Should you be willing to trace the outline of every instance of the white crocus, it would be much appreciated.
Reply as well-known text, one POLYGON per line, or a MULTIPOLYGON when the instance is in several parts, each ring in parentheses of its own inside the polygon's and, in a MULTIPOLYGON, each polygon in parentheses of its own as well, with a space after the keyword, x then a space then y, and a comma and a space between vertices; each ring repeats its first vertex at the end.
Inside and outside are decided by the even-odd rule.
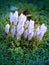
POLYGON ((35 34, 38 39, 42 39, 46 31, 47 31, 47 26, 46 28, 45 24, 42 24, 39 29, 39 27, 38 27, 35 32, 37 34, 35 34))
POLYGON ((14 25, 13 27, 12 25, 11 32, 13 38, 16 33, 16 26, 14 25))
POLYGON ((6 24, 5 29, 6 34, 8 34, 9 33, 10 25, 8 24, 6 24))
POLYGON ((28 28, 28 39, 30 40, 34 35, 34 21, 32 20, 30 20, 28 28))
POLYGON ((25 26, 23 25, 25 24, 27 17, 25 15, 24 16, 22 12, 19 17, 19 25, 25 26))
POLYGON ((28 30, 27 28, 24 32, 24 37, 27 38, 28 34, 28 30))
POLYGON ((20 38, 24 31, 24 25, 26 21, 27 17, 26 19, 26 16, 21 13, 19 17, 19 22, 17 26, 17 35, 16 35, 18 40, 19 38, 20 40, 20 38))
POLYGON ((37 35, 38 40, 39 39, 42 39, 43 35, 44 37, 44 32, 43 31, 39 31, 37 35))
POLYGON ((40 26, 38 26, 35 31, 34 36, 37 36, 40 30, 40 26))
POLYGON ((25 24, 25 28, 26 30, 24 32, 24 37, 27 38, 28 34, 28 29, 29 23, 28 19, 25 24))
POLYGON ((16 10, 15 13, 10 12, 9 17, 11 25, 12 23, 12 21, 14 25, 16 25, 18 21, 18 12, 16 10))
POLYGON ((24 27, 20 26, 21 27, 17 28, 17 35, 16 33, 17 39, 21 39, 20 38, 24 31, 24 27))
POLYGON ((40 26, 38 26, 35 32, 34 36, 38 38, 39 39, 40 39, 42 35, 42 31, 40 30, 40 26))
POLYGON ((43 30, 44 34, 47 30, 47 26, 46 28, 45 24, 42 24, 40 28, 42 32, 43 30))
POLYGON ((18 19, 18 12, 16 10, 15 13, 13 15, 13 21, 14 25, 17 25, 18 19))
POLYGON ((41 31, 39 35, 39 38, 42 39, 42 38, 46 32, 47 30, 47 26, 46 28, 45 24, 42 24, 40 28, 40 32, 41 31))
POLYGON ((18 24, 17 27, 17 32, 18 32, 24 27, 20 24, 18 24))
POLYGON ((11 25, 13 21, 13 14, 14 13, 10 12, 9 17, 9 18, 11 25))

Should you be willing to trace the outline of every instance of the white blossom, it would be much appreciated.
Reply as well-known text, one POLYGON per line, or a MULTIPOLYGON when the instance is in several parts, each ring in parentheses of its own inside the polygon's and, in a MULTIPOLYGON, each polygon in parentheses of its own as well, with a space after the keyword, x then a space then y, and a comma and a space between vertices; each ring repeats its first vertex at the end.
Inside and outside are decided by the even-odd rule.
POLYGON ((39 39, 43 39, 42 38, 47 30, 47 26, 46 28, 45 24, 42 24, 41 26, 37 28, 35 32, 35 36, 39 39))
POLYGON ((15 13, 10 12, 9 17, 11 25, 12 23, 12 21, 14 25, 16 25, 18 21, 18 12, 16 10, 15 13))
POLYGON ((28 34, 28 30, 27 28, 24 32, 24 37, 27 38, 28 34))
POLYGON ((21 39, 20 38, 24 31, 24 27, 22 26, 18 27, 20 28, 17 27, 17 35, 16 33, 17 39, 21 39))
POLYGON ((18 12, 16 10, 13 16, 13 21, 14 25, 17 25, 18 19, 18 12))
POLYGON ((27 38, 28 34, 28 30, 29 22, 31 21, 27 20, 25 24, 25 26, 24 37, 27 38))
POLYGON ((30 40, 34 35, 34 21, 30 20, 28 28, 28 39, 30 40))
POLYGON ((16 26, 14 25, 13 27, 12 25, 11 32, 13 38, 16 33, 16 26))
POLYGON ((5 32, 8 34, 9 33, 10 25, 8 24, 6 24, 5 28, 5 32))
POLYGON ((10 22, 12 25, 13 19, 13 13, 11 11, 9 15, 10 22))
POLYGON ((24 25, 26 21, 26 16, 21 13, 19 17, 19 22, 17 26, 17 36, 16 34, 17 38, 20 38, 24 31, 24 25))
POLYGON ((20 24, 18 24, 17 27, 17 32, 19 32, 23 26, 20 24))
POLYGON ((42 31, 45 33, 47 30, 47 26, 46 28, 45 24, 42 24, 40 28, 41 28, 41 32, 42 31))
POLYGON ((34 36, 37 36, 40 30, 40 26, 38 26, 35 31, 34 36))
POLYGON ((39 31, 37 37, 38 39, 42 39, 43 35, 44 37, 44 32, 43 31, 39 31))
POLYGON ((19 23, 18 24, 22 25, 23 27, 25 23, 27 18, 25 15, 24 16, 22 12, 19 17, 19 23))
POLYGON ((29 33, 28 36, 28 40, 32 40, 31 39, 34 35, 34 31, 33 31, 29 33))

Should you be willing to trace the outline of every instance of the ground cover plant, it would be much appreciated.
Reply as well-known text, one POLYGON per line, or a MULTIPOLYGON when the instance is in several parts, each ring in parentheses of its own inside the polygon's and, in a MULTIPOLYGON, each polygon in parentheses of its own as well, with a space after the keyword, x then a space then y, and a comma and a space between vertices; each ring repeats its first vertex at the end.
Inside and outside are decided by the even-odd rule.
POLYGON ((15 1, 11 0, 6 1, 8 0, 3 0, 1 1, 0 2, 0 65, 49 65, 49 1, 48 0, 46 1, 47 0, 40 1, 42 0, 38 1, 40 0, 28 1, 30 0, 26 1, 20 0, 21 1, 17 0, 18 1, 14 0, 15 1), (43 24, 41 23, 45 23, 45 25, 46 25, 48 30, 47 31, 41 41, 35 40, 37 39, 32 39, 32 40, 28 42, 28 40, 25 40, 23 36, 21 39, 22 40, 17 40, 16 37, 12 38, 10 34, 8 35, 5 34, 5 32, 4 28, 8 21, 8 16, 10 11, 10 7, 12 6, 16 6, 17 7, 19 12, 20 12, 24 9, 28 9, 29 13, 32 14, 32 19, 36 21, 36 23, 43 24))

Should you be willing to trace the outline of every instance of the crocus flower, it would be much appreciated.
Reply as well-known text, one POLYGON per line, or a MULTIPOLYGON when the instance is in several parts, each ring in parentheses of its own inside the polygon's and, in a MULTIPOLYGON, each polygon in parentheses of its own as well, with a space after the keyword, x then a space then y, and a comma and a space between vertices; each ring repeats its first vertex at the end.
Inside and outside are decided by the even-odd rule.
POLYGON ((25 26, 24 37, 27 38, 28 34, 28 30, 29 22, 31 21, 27 20, 25 24, 25 26))
POLYGON ((47 26, 46 28, 45 24, 42 24, 40 28, 40 32, 41 31, 39 35, 39 38, 42 39, 44 35, 47 30, 47 26))
POLYGON ((11 25, 12 23, 12 21, 14 25, 16 25, 18 21, 18 12, 16 10, 15 13, 10 12, 9 17, 11 25))
POLYGON ((27 18, 25 15, 24 16, 22 12, 19 17, 19 24, 23 26, 24 26, 25 23, 27 18))
POLYGON ((9 33, 10 25, 8 24, 6 24, 5 29, 6 34, 8 34, 9 33))
POLYGON ((34 31, 32 31, 32 32, 28 34, 28 40, 32 40, 31 39, 34 35, 34 31))
POLYGON ((18 32, 24 27, 20 24, 18 24, 17 27, 17 32, 18 32))
POLYGON ((19 21, 17 27, 17 32, 18 34, 19 30, 21 35, 24 31, 24 24, 26 20, 26 16, 22 14, 19 16, 19 21))
POLYGON ((47 26, 46 28, 45 24, 42 24, 41 26, 37 28, 35 32, 35 36, 39 39, 42 39, 44 35, 47 30, 47 26))
POLYGON ((45 24, 42 24, 40 28, 42 32, 43 30, 44 34, 47 30, 47 26, 46 28, 45 24))
POLYGON ((17 39, 21 39, 20 38, 24 31, 24 27, 19 27, 21 28, 17 29, 17 35, 16 33, 17 39))
POLYGON ((34 29, 34 22, 35 21, 31 20, 30 19, 29 26, 28 28, 33 29, 34 29))
POLYGON ((24 32, 24 37, 27 38, 28 34, 28 30, 27 28, 24 32))
POLYGON ((28 28, 28 39, 30 40, 34 35, 34 21, 30 20, 28 28))
POLYGON ((12 25, 11 32, 13 38, 16 33, 16 26, 14 25, 13 27, 12 25))
POLYGON ((13 15, 13 21, 14 25, 17 25, 18 19, 18 12, 16 10, 15 13, 13 15))
POLYGON ((39 31, 37 35, 38 40, 39 39, 42 39, 43 35, 44 37, 44 32, 43 31, 39 31))
POLYGON ((13 14, 14 13, 10 12, 9 17, 9 18, 11 25, 13 21, 13 14))
POLYGON ((35 31, 34 36, 38 36, 37 35, 40 30, 40 26, 38 26, 35 31))

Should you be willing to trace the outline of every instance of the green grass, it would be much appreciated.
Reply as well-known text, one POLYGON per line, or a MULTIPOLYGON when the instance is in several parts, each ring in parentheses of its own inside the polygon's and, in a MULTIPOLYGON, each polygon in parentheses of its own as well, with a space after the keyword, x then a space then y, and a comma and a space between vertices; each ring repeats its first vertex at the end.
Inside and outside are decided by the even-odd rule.
POLYGON ((3 0, 2 0, 0 4, 1 8, 0 9, 0 65, 49 65, 49 9, 48 5, 49 7, 48 3, 49 1, 47 0, 48 1, 44 0, 43 1, 39 0, 41 1, 36 0, 31 2, 32 1, 27 0, 29 1, 26 1, 20 0, 20 2, 17 0, 18 1, 14 0, 15 1, 11 0, 7 0, 9 1, 5 0, 6 1, 3 0), (32 40, 29 45, 28 41, 26 41, 23 37, 22 40, 18 41, 15 36, 13 39, 10 34, 6 36, 5 33, 4 28, 6 24, 7 23, 9 22, 5 19, 8 19, 8 17, 10 10, 10 6, 14 6, 18 7, 19 11, 20 12, 25 9, 28 9, 29 13, 32 14, 32 19, 35 20, 36 23, 41 23, 39 24, 45 23, 48 28, 48 29, 42 40, 43 41, 36 41, 36 39, 32 39, 32 40))

